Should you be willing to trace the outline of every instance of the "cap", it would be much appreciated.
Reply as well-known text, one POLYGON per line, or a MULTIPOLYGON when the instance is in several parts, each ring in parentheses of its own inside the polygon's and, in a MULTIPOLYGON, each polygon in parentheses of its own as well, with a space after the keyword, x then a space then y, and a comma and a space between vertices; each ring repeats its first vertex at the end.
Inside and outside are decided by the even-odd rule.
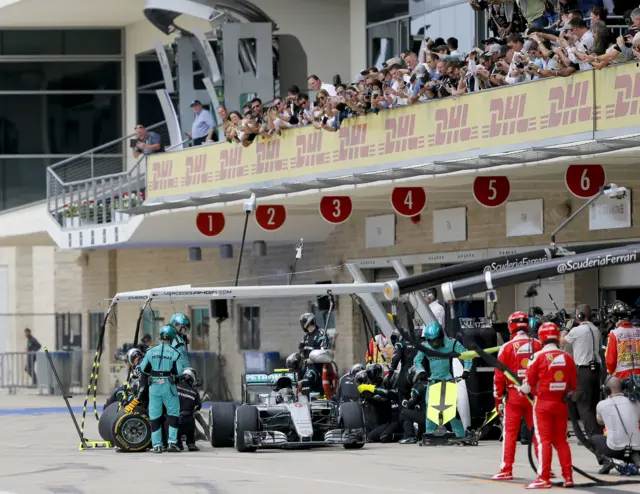
POLYGON ((198 100, 194 100, 190 105, 190 107, 192 107, 196 105, 198 105, 202 106, 202 103, 198 100))
POLYGON ((489 48, 485 53, 485 55, 491 55, 495 54, 500 53, 502 49, 500 44, 492 44, 489 48))
POLYGON ((386 61, 385 64, 388 66, 392 66, 396 64, 400 65, 401 63, 400 57, 399 59, 397 56, 386 61))

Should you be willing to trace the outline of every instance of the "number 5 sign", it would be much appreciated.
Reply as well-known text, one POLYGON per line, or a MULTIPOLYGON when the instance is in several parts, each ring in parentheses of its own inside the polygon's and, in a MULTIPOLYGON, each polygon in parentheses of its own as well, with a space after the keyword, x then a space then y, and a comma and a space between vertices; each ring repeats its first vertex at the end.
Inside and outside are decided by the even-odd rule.
POLYGON ((284 205, 260 205, 256 207, 255 218, 259 227, 267 231, 276 231, 282 227, 286 219, 286 210, 284 205))
POLYGON ((393 208, 397 214, 407 217, 414 217, 421 213, 426 205, 426 193, 424 189, 420 187, 395 187, 392 193, 391 200, 393 208))
POLYGON ((606 178, 604 168, 600 165, 586 164, 588 165, 572 165, 568 167, 565 176, 565 180, 567 187, 572 194, 579 198, 586 199, 590 198, 599 192, 600 188, 605 185, 606 178))
POLYGON ((474 180, 473 187, 473 193, 474 197, 478 203, 486 207, 498 207, 507 201, 510 193, 510 183, 507 177, 503 176, 486 176, 482 177, 478 177, 474 180))
POLYGON ((346 196, 326 196, 321 199, 319 207, 320 213, 323 219, 329 223, 337 225, 346 222, 352 214, 353 208, 352 202, 350 198, 346 196))

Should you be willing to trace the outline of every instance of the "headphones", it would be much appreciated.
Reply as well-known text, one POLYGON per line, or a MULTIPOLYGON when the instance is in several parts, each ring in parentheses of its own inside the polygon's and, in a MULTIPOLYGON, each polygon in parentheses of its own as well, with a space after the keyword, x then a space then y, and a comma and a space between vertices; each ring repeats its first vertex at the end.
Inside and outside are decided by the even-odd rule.
POLYGON ((601 387, 602 392, 605 397, 609 397, 611 394, 612 393, 610 387, 609 389, 608 383, 612 376, 610 375, 609 375, 604 382, 601 387))
POLYGON ((579 322, 583 322, 588 319, 587 315, 583 312, 582 311, 578 311, 578 308, 576 308, 575 316, 576 318, 579 322))

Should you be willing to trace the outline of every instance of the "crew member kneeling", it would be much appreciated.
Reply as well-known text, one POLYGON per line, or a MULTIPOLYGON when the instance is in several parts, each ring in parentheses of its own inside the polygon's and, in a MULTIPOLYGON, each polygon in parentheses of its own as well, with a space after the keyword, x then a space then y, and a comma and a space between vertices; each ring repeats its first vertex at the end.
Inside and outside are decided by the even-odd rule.
POLYGON ((201 406, 201 399, 197 387, 197 376, 195 370, 191 368, 186 368, 182 374, 182 378, 177 386, 180 404, 180 415, 178 427, 178 434, 177 445, 180 450, 183 450, 182 440, 182 436, 185 436, 188 451, 200 451, 195 442, 195 419, 194 414, 200 410, 201 406))
POLYGON ((176 330, 171 326, 167 325, 160 329, 160 344, 148 350, 139 367, 142 372, 148 375, 149 389, 149 416, 151 423, 153 452, 162 454, 162 433, 161 418, 164 406, 167 412, 167 420, 169 428, 168 437, 168 452, 178 452, 177 442, 178 428, 178 421, 180 414, 180 403, 175 382, 176 377, 185 371, 181 361, 181 354, 170 345, 176 336, 176 330))
POLYGON ((568 399, 577 386, 576 366, 571 356, 558 348, 560 332, 554 323, 545 323, 538 329, 538 337, 544 347, 533 356, 526 373, 526 379, 519 391, 526 394, 533 392, 535 399, 533 410, 535 432, 538 444, 538 457, 539 463, 538 478, 526 485, 526 489, 548 489, 552 487, 550 480, 551 472, 552 446, 557 451, 564 479, 564 487, 573 487, 571 450, 567 441, 568 399))
POLYGON ((606 474, 615 466, 609 458, 619 459, 632 462, 640 469, 640 433, 639 429, 640 415, 640 403, 632 401, 622 393, 622 380, 615 376, 610 376, 605 383, 604 388, 607 398, 599 402, 596 409, 598 422, 606 428, 607 435, 594 435, 590 437, 596 448, 598 453, 608 458, 604 463, 599 473, 606 474))

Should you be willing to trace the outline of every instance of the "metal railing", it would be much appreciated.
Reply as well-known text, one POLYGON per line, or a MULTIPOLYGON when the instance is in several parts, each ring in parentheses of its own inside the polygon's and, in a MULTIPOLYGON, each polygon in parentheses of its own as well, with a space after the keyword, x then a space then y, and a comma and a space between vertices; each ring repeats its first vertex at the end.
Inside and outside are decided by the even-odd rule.
MULTIPOLYGON (((63 228, 79 228, 83 226, 125 221, 125 214, 119 211, 133 208, 144 200, 146 173, 146 156, 141 156, 129 171, 126 166, 130 151, 129 140, 135 138, 135 134, 131 134, 51 166, 47 170, 46 180, 47 194, 47 211, 63 228)), ((166 124, 161 122, 146 128, 160 134, 163 143, 168 142, 169 138, 166 124)))
MULTIPOLYGON (((9 394, 16 394, 19 389, 37 389, 38 394, 58 395, 60 392, 44 352, 14 352, 0 353, 0 389, 7 389, 9 394)), ((82 370, 83 354, 82 350, 73 350, 71 351, 54 351, 50 352, 53 361, 65 389, 69 392, 75 392, 82 387, 82 370)))

